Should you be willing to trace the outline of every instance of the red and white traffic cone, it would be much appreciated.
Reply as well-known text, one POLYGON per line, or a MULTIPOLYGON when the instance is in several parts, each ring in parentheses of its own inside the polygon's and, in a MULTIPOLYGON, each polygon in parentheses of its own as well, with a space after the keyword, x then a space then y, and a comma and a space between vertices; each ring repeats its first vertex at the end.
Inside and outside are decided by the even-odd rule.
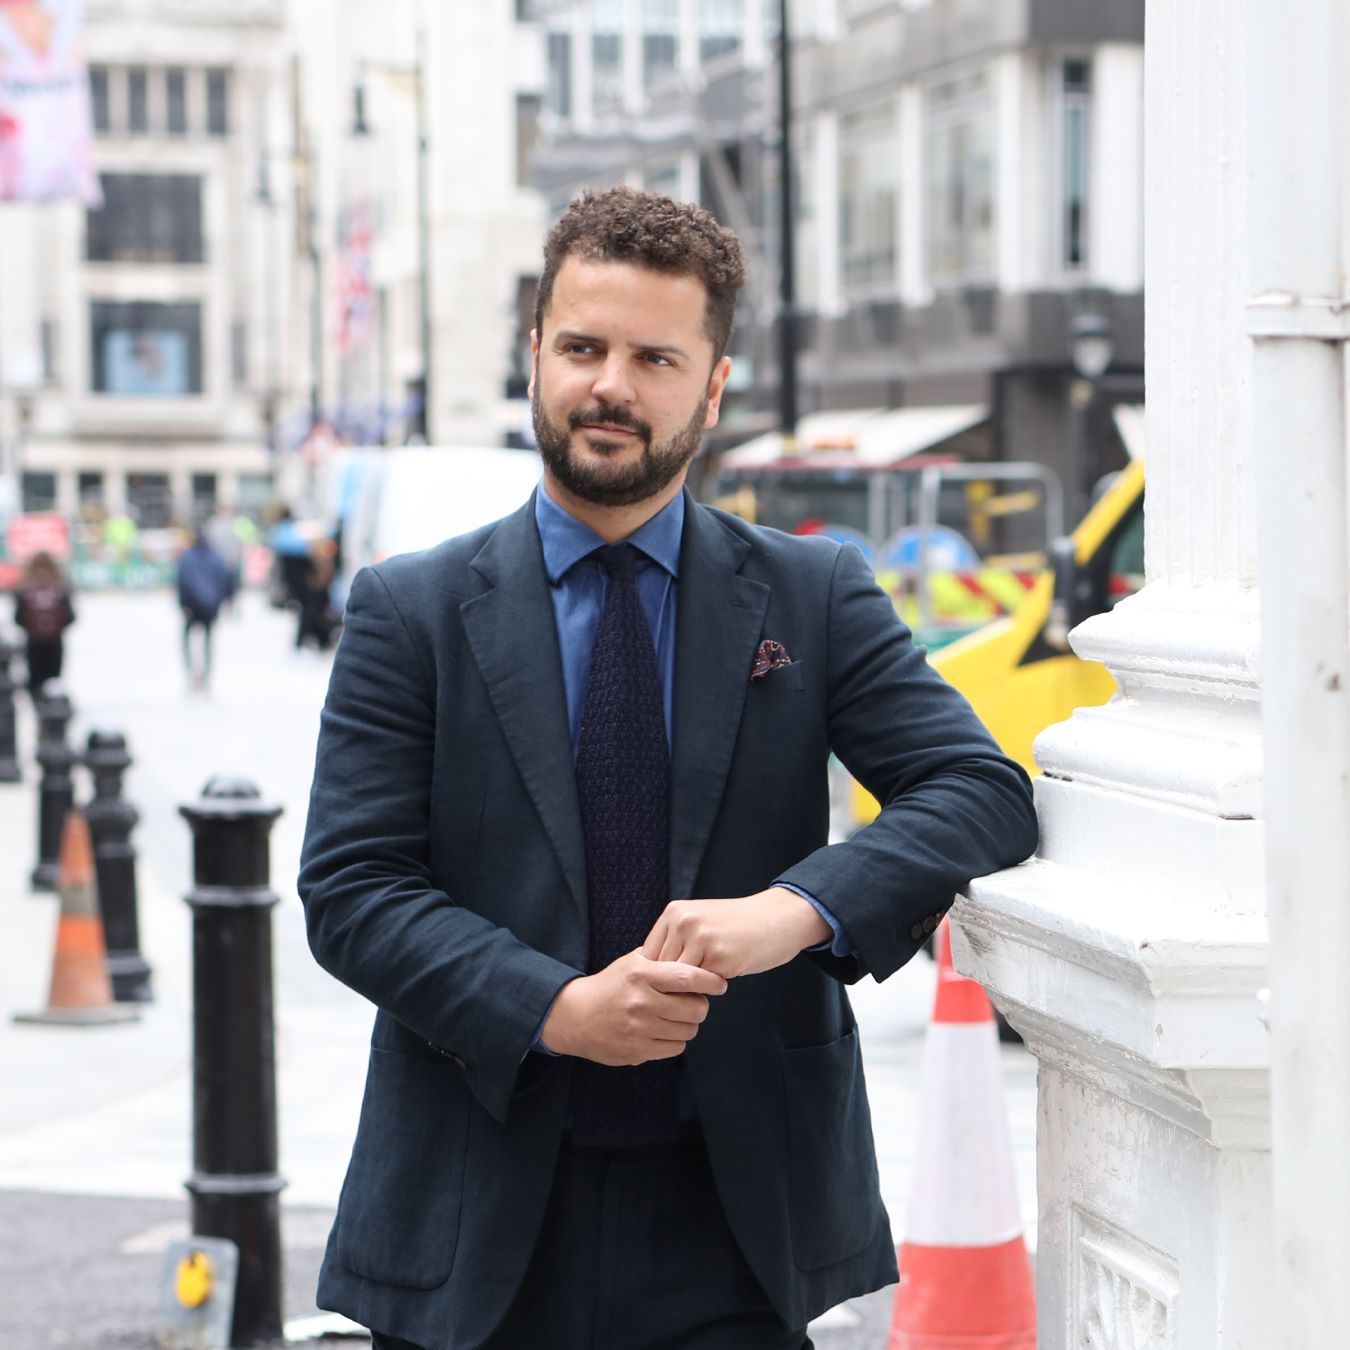
POLYGON ((921 1117, 914 1187, 899 1258, 900 1276, 887 1350, 1036 1350, 1034 1281, 1021 1226, 1002 1088, 1002 1072, 994 1012, 980 984, 958 975, 952 966, 948 925, 945 919, 937 934, 938 986, 925 1052, 921 1117))

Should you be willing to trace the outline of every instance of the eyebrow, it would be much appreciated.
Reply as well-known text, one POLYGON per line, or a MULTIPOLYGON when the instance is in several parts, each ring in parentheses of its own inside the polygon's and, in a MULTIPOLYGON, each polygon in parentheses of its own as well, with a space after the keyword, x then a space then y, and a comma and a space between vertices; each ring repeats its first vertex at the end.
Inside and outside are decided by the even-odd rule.
MULTIPOLYGON (((647 343, 628 344, 635 350, 657 353, 663 355, 674 355, 689 360, 689 354, 683 349, 671 344, 647 343)), ((555 336, 554 342, 585 342, 604 346, 605 340, 597 336, 573 330, 560 330, 555 336)))

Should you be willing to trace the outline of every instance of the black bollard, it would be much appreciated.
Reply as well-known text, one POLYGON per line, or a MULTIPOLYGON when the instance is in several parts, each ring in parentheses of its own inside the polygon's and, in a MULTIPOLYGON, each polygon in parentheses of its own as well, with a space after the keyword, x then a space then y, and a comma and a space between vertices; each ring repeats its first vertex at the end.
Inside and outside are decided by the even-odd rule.
POLYGON ((92 838, 99 900, 107 950, 107 966, 116 1002, 149 1002, 153 997, 150 986, 151 968, 140 953, 135 849, 129 839, 140 815, 123 795, 123 775, 132 762, 122 733, 96 729, 89 733, 84 761, 94 777, 94 796, 85 811, 92 838))
POLYGON ((17 745, 14 694, 16 683, 10 671, 10 664, 14 649, 4 637, 0 635, 0 783, 10 783, 22 781, 22 773, 17 754, 17 745))
POLYGON ((31 876, 31 888, 35 891, 54 891, 56 883, 61 836, 66 814, 73 806, 74 788, 72 771, 79 759, 78 753, 66 742, 68 727, 73 715, 73 708, 62 686, 56 681, 48 681, 41 686, 35 704, 39 722, 37 760, 42 772, 39 787, 38 838, 38 861, 31 876))
POLYGON ((193 888, 186 898, 193 911, 194 1009, 194 1099, 193 1172, 185 1185, 192 1197, 192 1229, 197 1235, 229 1238, 240 1250, 231 1346, 250 1346, 282 1338, 280 1192, 286 1184, 278 1172, 273 1016, 271 910, 278 898, 269 887, 269 833, 282 808, 260 800, 257 788, 245 779, 213 777, 197 801, 179 808, 193 830, 193 888))

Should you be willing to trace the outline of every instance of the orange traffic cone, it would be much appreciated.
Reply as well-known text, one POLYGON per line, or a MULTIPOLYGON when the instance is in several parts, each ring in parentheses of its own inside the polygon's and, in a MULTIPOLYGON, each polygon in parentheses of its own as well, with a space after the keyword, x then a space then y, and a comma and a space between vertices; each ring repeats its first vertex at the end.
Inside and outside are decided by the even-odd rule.
POLYGON ((981 985, 957 974, 952 965, 947 921, 937 934, 938 986, 925 1052, 923 1098, 915 1183, 899 1258, 900 1274, 888 1344, 889 1350, 1036 1350, 1034 1281, 1022 1233, 1002 1089, 1002 1075, 994 1014, 981 985))
POLYGON ((82 1025, 95 1025, 135 1020, 140 1016, 135 1006, 115 1003, 106 963, 105 940, 97 896, 92 845, 85 815, 74 809, 67 814, 63 826, 56 883, 61 902, 48 1003, 45 1011, 15 1015, 15 1022, 82 1025))

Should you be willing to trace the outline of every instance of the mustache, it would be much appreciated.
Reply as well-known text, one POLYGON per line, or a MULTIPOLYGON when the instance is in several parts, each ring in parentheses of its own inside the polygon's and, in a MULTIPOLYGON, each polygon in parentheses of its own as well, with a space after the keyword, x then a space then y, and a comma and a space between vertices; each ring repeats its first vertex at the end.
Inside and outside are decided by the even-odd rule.
POLYGON ((603 423, 634 432, 648 442, 651 438, 651 428, 650 424, 619 407, 608 405, 597 405, 593 408, 580 410, 569 415, 568 420, 569 427, 575 430, 588 423, 603 423))

